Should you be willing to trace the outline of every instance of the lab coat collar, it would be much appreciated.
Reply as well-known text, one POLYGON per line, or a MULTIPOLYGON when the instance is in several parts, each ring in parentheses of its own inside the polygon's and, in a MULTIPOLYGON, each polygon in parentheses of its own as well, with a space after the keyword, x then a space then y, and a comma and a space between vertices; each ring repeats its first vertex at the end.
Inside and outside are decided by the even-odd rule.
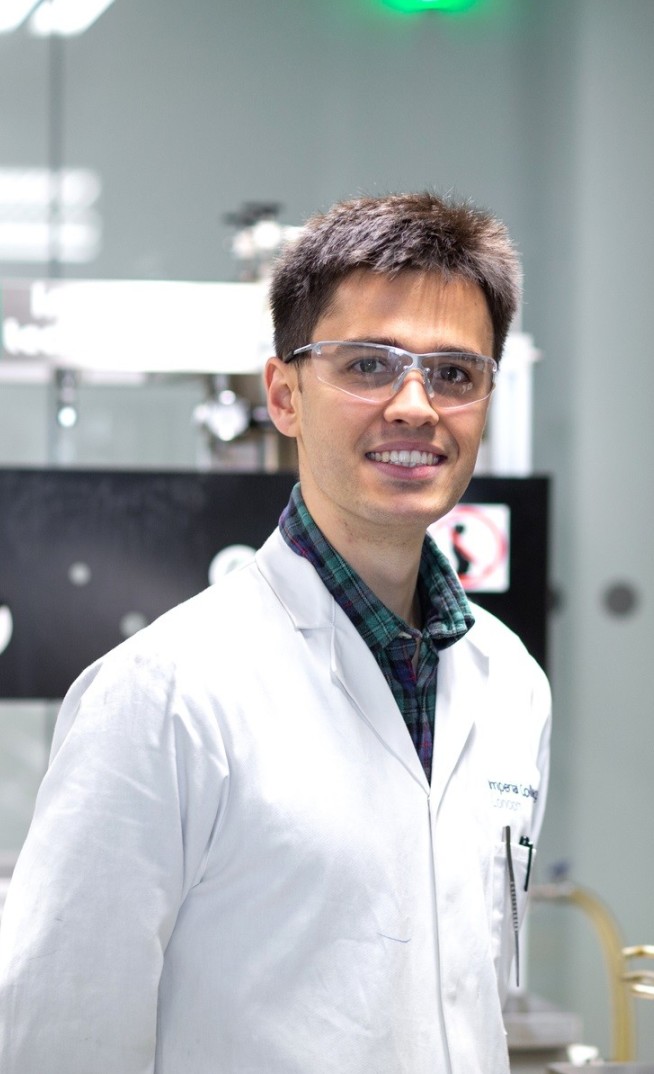
MULTIPOLYGON (((255 559, 261 573, 282 601, 288 613, 297 629, 314 629, 330 626, 332 622, 334 601, 326 587, 320 581, 316 571, 309 561, 296 553, 287 545, 277 528, 257 552, 255 559)), ((488 658, 490 643, 485 612, 478 605, 470 604, 476 622, 463 639, 466 645, 471 645, 481 658, 488 658)), ((461 653, 462 641, 453 645, 453 651, 461 653)))
POLYGON ((315 569, 309 561, 292 550, 285 542, 280 531, 276 529, 256 554, 255 561, 262 574, 283 604, 297 630, 307 630, 331 627, 334 602, 329 592, 320 580, 315 569))

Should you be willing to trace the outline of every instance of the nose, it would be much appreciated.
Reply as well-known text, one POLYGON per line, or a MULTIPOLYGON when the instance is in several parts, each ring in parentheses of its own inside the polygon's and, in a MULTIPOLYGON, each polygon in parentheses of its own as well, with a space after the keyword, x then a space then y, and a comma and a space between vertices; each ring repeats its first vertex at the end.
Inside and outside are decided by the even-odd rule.
POLYGON ((426 389, 422 373, 416 370, 408 373, 403 380, 399 389, 391 398, 386 405, 384 412, 385 419, 390 422, 401 422, 416 428, 426 425, 436 425, 439 420, 439 415, 432 405, 426 389))

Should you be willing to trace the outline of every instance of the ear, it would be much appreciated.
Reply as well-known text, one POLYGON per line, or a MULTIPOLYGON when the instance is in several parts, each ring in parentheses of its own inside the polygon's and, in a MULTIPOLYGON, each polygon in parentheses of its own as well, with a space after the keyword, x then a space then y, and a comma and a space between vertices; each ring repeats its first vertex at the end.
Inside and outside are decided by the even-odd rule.
POLYGON ((269 415, 278 431, 283 435, 295 438, 298 421, 297 404, 298 381, 297 370, 292 363, 285 363, 277 357, 273 357, 267 360, 264 372, 264 377, 269 415))

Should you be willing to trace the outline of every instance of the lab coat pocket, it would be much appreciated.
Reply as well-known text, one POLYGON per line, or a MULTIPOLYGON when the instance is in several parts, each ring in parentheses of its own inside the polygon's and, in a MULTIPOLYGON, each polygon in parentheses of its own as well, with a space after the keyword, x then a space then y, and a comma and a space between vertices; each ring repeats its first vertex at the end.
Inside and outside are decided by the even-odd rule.
POLYGON ((492 880, 491 934, 492 953, 502 1002, 505 998, 509 985, 519 983, 518 931, 524 917, 527 902, 529 877, 536 853, 533 847, 512 842, 504 843, 495 846, 492 880))

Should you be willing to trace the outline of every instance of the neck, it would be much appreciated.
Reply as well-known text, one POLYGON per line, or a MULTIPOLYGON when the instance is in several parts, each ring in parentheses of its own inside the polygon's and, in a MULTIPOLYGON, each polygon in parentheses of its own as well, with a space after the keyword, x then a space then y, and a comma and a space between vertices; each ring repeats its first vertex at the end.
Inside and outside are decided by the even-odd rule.
POLYGON ((330 543, 358 574, 383 604, 411 626, 418 628, 422 626, 420 604, 417 592, 417 582, 424 537, 423 531, 399 532, 396 527, 390 533, 388 524, 380 527, 370 526, 366 527, 356 526, 346 523, 336 524, 333 519, 322 519, 320 511, 314 513, 311 504, 306 504, 314 520, 330 543))
POLYGON ((341 555, 345 558, 383 604, 412 627, 422 628, 420 605, 417 592, 417 580, 420 560, 407 562, 407 551, 404 547, 396 556, 387 547, 380 553, 384 559, 377 559, 366 550, 362 556, 357 548, 352 550, 337 548, 341 555))

